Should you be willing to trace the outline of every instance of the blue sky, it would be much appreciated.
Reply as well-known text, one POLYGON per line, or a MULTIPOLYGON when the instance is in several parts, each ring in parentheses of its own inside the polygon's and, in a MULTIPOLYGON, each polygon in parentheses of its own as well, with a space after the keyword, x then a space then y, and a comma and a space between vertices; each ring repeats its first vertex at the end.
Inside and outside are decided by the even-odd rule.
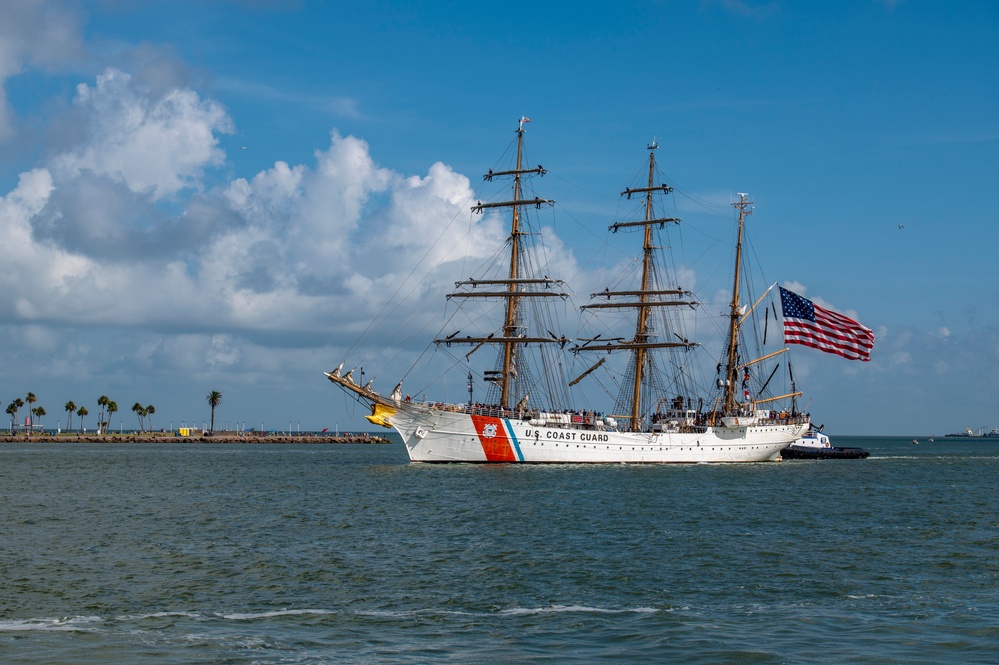
MULTIPOLYGON (((510 141, 520 115, 530 116, 530 155, 549 169, 542 193, 556 199, 554 237, 565 246, 565 263, 584 284, 594 279, 602 231, 617 209, 617 195, 640 169, 653 136, 690 238, 728 238, 736 191, 753 195, 755 254, 768 280, 793 285, 814 301, 855 316, 878 335, 871 363, 850 362, 797 346, 791 353, 811 411, 831 434, 938 434, 999 423, 993 380, 999 370, 999 284, 993 258, 998 239, 994 195, 999 177, 999 9, 995 4, 865 0, 834 4, 743 0, 505 5, 501 3, 109 2, 38 1, 0 4, 0 391, 4 405, 32 390, 55 426, 68 399, 96 413, 100 394, 118 401, 125 426, 132 425, 131 403, 155 404, 157 427, 204 421, 211 389, 224 393, 218 419, 271 428, 359 428, 364 421, 320 374, 348 356, 362 358, 385 391, 415 362, 423 342, 409 341, 383 353, 366 346, 362 334, 380 311, 404 321, 440 322, 444 299, 428 286, 383 310, 385 299, 435 260, 441 219, 453 219, 510 141)), ((713 298, 717 268, 695 264, 700 296, 713 298)), ((502 227, 484 219, 476 240, 502 239, 502 227)), ((450 267, 476 259, 478 248, 467 245, 450 267)), ((444 269, 423 284, 446 285, 453 275, 444 269)))

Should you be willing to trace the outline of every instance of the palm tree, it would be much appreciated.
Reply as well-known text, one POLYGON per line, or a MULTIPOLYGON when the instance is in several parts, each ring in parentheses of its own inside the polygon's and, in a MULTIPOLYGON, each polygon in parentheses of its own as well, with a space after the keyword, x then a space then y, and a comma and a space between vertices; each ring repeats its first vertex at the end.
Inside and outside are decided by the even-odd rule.
POLYGON ((140 432, 144 432, 143 421, 144 412, 144 407, 138 402, 136 402, 131 409, 137 416, 139 423, 140 428, 140 432))
POLYGON ((11 402, 6 409, 6 413, 8 413, 11 417, 11 433, 13 433, 17 410, 16 402, 11 402))
POLYGON ((111 420, 112 414, 118 411, 118 404, 114 401, 109 401, 107 408, 107 426, 105 429, 105 433, 111 424, 111 420))
POLYGON ((214 416, 216 407, 221 403, 222 395, 219 391, 213 390, 206 398, 211 408, 211 425, 210 432, 214 433, 214 416))
POLYGON ((73 413, 77 408, 74 402, 69 401, 65 404, 64 408, 68 413, 67 431, 71 430, 71 422, 73 413))
MULTIPOLYGON (((34 415, 34 409, 32 405, 37 402, 37 398, 34 393, 28 392, 25 399, 29 406, 29 412, 34 415)), ((34 421, 32 421, 32 426, 34 425, 34 421)))
POLYGON ((17 418, 18 410, 23 407, 25 403, 21 398, 16 398, 12 403, 14 406, 14 413, 13 415, 14 421, 16 424, 17 418))
MULTIPOLYGON (((42 417, 46 415, 46 411, 42 405, 31 410, 34 415, 37 419, 37 423, 40 429, 41 427, 41 421, 42 417)), ((34 426, 35 421, 33 421, 34 426)))
POLYGON ((110 402, 109 398, 105 395, 101 395, 97 401, 98 404, 101 408, 99 416, 98 433, 101 434, 105 433, 106 428, 105 427, 106 424, 104 420, 104 410, 110 402))
POLYGON ((145 411, 144 415, 149 415, 148 425, 151 432, 153 428, 152 425, 151 417, 155 412, 155 407, 152 405, 148 405, 145 407, 145 411))
POLYGON ((82 432, 84 428, 84 417, 89 414, 88 409, 87 411, 86 407, 81 406, 76 412, 80 419, 80 427, 82 432))

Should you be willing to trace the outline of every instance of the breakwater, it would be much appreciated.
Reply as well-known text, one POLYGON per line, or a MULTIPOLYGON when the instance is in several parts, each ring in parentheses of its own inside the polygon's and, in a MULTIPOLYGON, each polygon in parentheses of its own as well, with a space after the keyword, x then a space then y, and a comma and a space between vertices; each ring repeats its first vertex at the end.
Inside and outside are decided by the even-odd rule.
POLYGON ((183 436, 173 432, 126 432, 103 435, 70 433, 46 434, 42 433, 5 435, 0 435, 0 442, 9 443, 19 442, 56 443, 173 443, 244 444, 248 443, 279 444, 389 444, 389 439, 367 433, 348 433, 333 435, 322 433, 288 434, 256 432, 217 432, 213 434, 202 433, 183 436))

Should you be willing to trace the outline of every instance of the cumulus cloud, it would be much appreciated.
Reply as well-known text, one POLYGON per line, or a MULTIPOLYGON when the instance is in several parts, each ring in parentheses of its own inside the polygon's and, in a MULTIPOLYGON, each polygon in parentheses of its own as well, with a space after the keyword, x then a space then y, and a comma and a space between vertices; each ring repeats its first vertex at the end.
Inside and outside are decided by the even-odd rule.
POLYGON ((108 69, 99 75, 94 86, 79 84, 74 101, 81 124, 87 129, 83 145, 54 159, 53 166, 60 180, 70 180, 87 172, 122 181, 134 192, 149 192, 154 200, 172 195, 183 189, 198 186, 205 169, 220 165, 224 159, 224 153, 218 146, 218 133, 232 133, 232 123, 222 106, 216 102, 201 99, 194 91, 187 89, 171 89, 152 98, 134 84, 131 76, 117 69, 108 69))

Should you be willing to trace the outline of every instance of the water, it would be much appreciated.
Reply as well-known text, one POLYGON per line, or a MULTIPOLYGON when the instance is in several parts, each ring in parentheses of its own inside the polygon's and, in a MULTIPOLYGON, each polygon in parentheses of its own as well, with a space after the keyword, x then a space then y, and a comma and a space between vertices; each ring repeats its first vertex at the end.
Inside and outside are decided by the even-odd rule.
POLYGON ((871 451, 871 459, 720 466, 411 466, 401 446, 0 443, 0 661, 4 663, 415 663, 419 662, 570 663, 682 661, 686 663, 996 663, 999 643, 999 496, 993 486, 999 467, 999 440, 926 440, 838 437, 836 445, 859 445, 871 451))

